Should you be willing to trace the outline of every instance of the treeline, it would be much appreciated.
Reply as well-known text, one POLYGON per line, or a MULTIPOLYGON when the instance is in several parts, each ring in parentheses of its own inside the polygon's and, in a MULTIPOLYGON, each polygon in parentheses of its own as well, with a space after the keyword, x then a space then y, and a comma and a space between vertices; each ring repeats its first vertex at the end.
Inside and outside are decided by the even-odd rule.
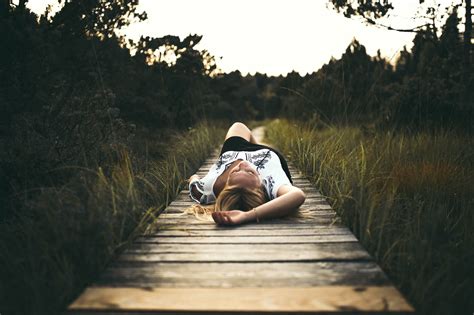
POLYGON ((238 71, 218 76, 213 81, 232 82, 228 91, 224 89, 215 90, 225 102, 238 106, 245 114, 245 118, 255 119, 281 117, 305 121, 311 119, 317 124, 347 124, 387 130, 416 132, 422 130, 454 129, 463 133, 471 133, 474 114, 473 90, 474 86, 472 62, 466 64, 463 37, 459 30, 460 20, 455 6, 442 27, 442 32, 439 37, 434 28, 425 28, 416 33, 411 51, 403 47, 393 62, 382 57, 380 51, 373 57, 367 54, 366 48, 356 39, 352 41, 339 59, 333 58, 319 70, 304 76, 292 71, 285 76, 273 77, 258 73, 254 76, 242 77, 238 71))
POLYGON ((472 133, 474 110, 473 92, 474 86, 472 61, 466 65, 463 49, 463 39, 458 27, 461 23, 455 6, 442 28, 442 33, 439 37, 433 28, 426 28, 418 32, 413 41, 413 47, 410 52, 405 47, 399 52, 399 56, 392 62, 382 57, 380 51, 373 57, 367 54, 366 48, 356 39, 352 41, 339 59, 333 58, 318 71, 302 76, 296 72, 289 73, 285 76, 273 77, 257 73, 253 76, 242 77, 238 71, 218 76, 213 82, 221 81, 234 83, 229 91, 221 89, 216 91, 225 102, 238 106, 245 114, 245 118, 254 119, 282 117, 305 121, 311 119, 318 125, 330 124, 361 125, 370 129, 377 129, 414 132, 425 130, 453 129, 462 133, 472 133))
POLYGON ((438 36, 430 30, 421 31, 415 35, 413 48, 411 53, 404 48, 393 66, 386 60, 380 57, 380 52, 375 58, 368 55, 364 46, 354 39, 340 59, 332 59, 317 72, 303 77, 295 73, 291 73, 279 82, 275 91, 273 103, 280 115, 294 119, 307 120, 309 116, 317 121, 358 125, 364 124, 385 129, 405 130, 438 129, 443 128, 456 129, 462 132, 472 132, 472 122, 474 117, 473 84, 472 76, 466 75, 473 72, 472 62, 470 69, 466 69, 463 60, 463 46, 462 37, 458 29, 459 19, 455 9, 444 24, 442 36, 438 36))

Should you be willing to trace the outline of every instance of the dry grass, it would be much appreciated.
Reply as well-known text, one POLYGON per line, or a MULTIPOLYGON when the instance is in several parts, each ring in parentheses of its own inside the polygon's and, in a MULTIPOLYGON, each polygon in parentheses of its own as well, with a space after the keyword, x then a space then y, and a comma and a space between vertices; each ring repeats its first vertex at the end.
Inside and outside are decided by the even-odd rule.
MULTIPOLYGON (((135 156, 125 147, 117 148, 107 167, 95 169, 89 169, 70 166, 77 173, 67 184, 56 187, 39 187, 35 198, 25 200, 17 216, 11 220, 0 222, 0 300, 0 314, 59 314, 83 289, 86 285, 96 279, 108 262, 139 234, 146 233, 152 224, 159 219, 159 214, 181 189, 188 178, 223 138, 225 129, 202 124, 187 131, 169 136, 167 152, 158 160, 135 156)), ((148 143, 163 147, 163 143, 148 143)))
POLYGON ((469 136, 458 136, 449 132, 440 132, 436 134, 421 133, 414 135, 392 134, 378 132, 366 133, 356 128, 330 127, 320 130, 311 125, 278 120, 268 124, 268 136, 270 141, 275 144, 316 184, 345 222, 393 280, 422 314, 467 314, 474 309, 474 278, 471 273, 474 262, 474 215, 472 211, 474 203, 474 142, 469 136))

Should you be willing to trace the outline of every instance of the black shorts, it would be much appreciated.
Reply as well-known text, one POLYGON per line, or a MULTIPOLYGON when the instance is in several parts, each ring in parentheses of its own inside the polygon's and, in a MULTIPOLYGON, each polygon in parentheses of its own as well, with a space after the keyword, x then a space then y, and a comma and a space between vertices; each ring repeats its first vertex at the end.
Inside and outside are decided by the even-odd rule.
POLYGON ((260 144, 254 144, 239 136, 234 136, 227 138, 224 143, 221 150, 220 155, 228 151, 255 151, 263 149, 268 149, 276 153, 280 160, 282 168, 290 181, 293 185, 293 182, 289 170, 286 159, 284 157, 280 152, 273 148, 260 144))

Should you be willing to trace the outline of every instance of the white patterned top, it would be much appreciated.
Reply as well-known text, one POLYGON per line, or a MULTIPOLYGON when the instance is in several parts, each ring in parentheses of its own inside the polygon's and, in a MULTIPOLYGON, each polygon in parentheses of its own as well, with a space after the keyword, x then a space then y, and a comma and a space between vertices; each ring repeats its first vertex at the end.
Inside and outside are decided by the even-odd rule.
POLYGON ((277 192, 280 186, 285 184, 292 186, 290 181, 282 167, 280 159, 274 151, 267 149, 261 149, 256 151, 227 151, 218 158, 217 162, 212 165, 207 175, 201 179, 190 182, 189 187, 189 194, 191 199, 202 204, 210 204, 215 202, 216 198, 213 191, 213 187, 216 180, 235 160, 246 160, 252 164, 258 172, 270 200, 277 198, 277 192), (193 196, 192 191, 193 185, 202 194, 201 198, 197 200, 197 196, 193 196))

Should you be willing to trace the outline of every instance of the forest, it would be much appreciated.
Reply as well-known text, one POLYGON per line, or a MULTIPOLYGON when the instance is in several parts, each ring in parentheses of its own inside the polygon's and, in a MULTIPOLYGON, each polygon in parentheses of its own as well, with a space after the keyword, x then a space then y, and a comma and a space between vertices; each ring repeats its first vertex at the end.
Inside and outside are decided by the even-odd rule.
MULTIPOLYGON (((211 52, 195 48, 203 35, 146 37, 133 41, 117 35, 116 30, 147 18, 147 13, 137 11, 138 0, 65 0, 60 11, 39 16, 27 9, 28 0, 1 0, 0 5, 0 279, 0 314, 55 314, 61 312, 135 236, 145 232, 223 137, 226 127, 235 120, 268 125, 270 138, 302 168, 312 163, 306 172, 324 193, 330 196, 336 210, 347 213, 342 217, 403 291, 422 314, 473 314, 474 279, 471 268, 474 264, 473 168, 474 68, 472 60, 472 23, 470 14, 460 15, 459 10, 470 11, 470 0, 449 8, 448 17, 443 25, 428 24, 415 30, 412 50, 404 48, 395 62, 370 54, 355 37, 340 58, 333 58, 320 69, 304 76, 294 71, 285 76, 243 75, 238 71, 223 74, 211 52), (339 160, 351 161, 362 145, 367 145, 367 161, 375 162, 380 155, 388 161, 403 147, 406 152, 392 162, 409 166, 385 170, 374 169, 374 176, 389 173, 399 181, 393 188, 401 193, 391 199, 362 184, 359 175, 340 169, 339 160), (358 215, 363 207, 373 209, 392 209, 394 227, 390 232, 391 241, 370 238, 365 232, 372 228, 365 215, 358 215), (397 229, 407 223, 398 216, 409 207, 408 198, 421 207, 445 207, 434 215, 421 212, 430 226, 420 232, 397 229), (297 160, 304 149, 309 154, 314 146, 333 153, 332 157, 312 156, 312 160, 297 160), (418 182, 408 175, 421 171, 427 180, 418 182), (412 239, 396 240, 396 233, 411 233, 412 239), (367 195, 343 198, 367 187, 367 195), (300 135, 300 144, 288 141, 291 133, 300 135), (277 124, 283 124, 290 133, 278 134, 277 124), (390 208, 389 203, 401 198, 405 204, 390 208), (406 260, 394 250, 414 254, 406 260), (425 248, 430 253, 413 258, 425 248), (340 182, 350 183, 350 187, 338 187, 340 182), (341 135, 333 144, 325 141, 341 135), (431 261, 431 268, 421 263, 427 260, 431 261), (163 56, 175 56, 173 63, 163 56), (321 181, 328 176, 335 182, 321 181)), ((373 24, 391 8, 387 1, 332 1, 333 9, 349 18, 358 16, 373 24)))

